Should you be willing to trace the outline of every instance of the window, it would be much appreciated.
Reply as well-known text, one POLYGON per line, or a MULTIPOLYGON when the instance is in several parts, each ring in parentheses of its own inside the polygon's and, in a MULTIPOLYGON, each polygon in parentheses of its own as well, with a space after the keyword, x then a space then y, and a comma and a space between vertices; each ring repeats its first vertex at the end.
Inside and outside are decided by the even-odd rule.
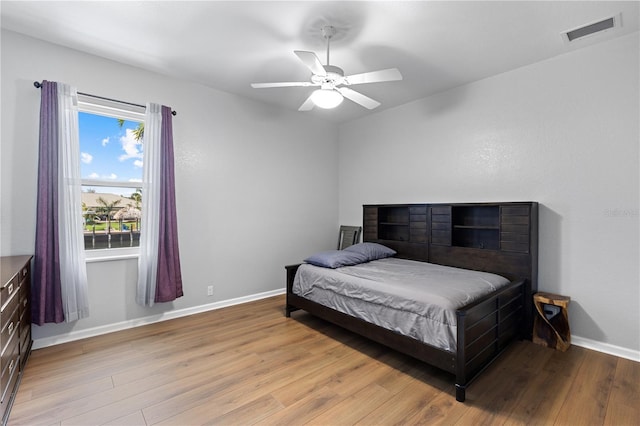
POLYGON ((144 108, 82 95, 78 95, 78 124, 79 128, 84 244, 88 259, 101 255, 110 256, 136 253, 139 245, 141 212, 143 207, 142 179, 143 151, 142 137, 144 132, 144 108), (110 249, 128 249, 130 252, 110 249))

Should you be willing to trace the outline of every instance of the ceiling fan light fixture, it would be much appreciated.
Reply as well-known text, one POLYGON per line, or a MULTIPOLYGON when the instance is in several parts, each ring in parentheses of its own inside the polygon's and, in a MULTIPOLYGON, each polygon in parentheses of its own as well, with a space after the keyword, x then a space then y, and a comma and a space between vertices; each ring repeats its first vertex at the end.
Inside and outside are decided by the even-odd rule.
POLYGON ((311 99, 316 106, 320 108, 326 109, 330 109, 335 108, 341 104, 343 100, 343 96, 335 90, 331 89, 322 89, 322 88, 314 91, 311 96, 311 99))

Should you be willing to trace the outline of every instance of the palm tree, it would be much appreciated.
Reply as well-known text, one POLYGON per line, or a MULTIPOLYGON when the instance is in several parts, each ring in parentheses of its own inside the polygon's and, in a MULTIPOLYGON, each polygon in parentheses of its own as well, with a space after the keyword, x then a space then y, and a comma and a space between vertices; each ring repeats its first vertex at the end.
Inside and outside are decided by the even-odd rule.
POLYGON ((142 189, 140 188, 136 188, 135 192, 131 194, 129 198, 135 201, 135 207, 138 209, 140 209, 140 205, 142 201, 142 189))
POLYGON ((119 199, 112 202, 107 202, 103 197, 99 197, 95 200, 102 205, 97 209, 101 213, 105 213, 107 220, 107 231, 109 234, 111 229, 110 226, 111 212, 115 206, 121 203, 119 199))
MULTIPOLYGON (((144 133, 144 122, 140 122, 137 127, 133 130, 134 139, 137 141, 141 141, 143 139, 144 133)), ((123 119, 117 119, 117 120, 120 127, 121 129, 124 125, 125 120, 123 119)))
MULTIPOLYGON (((84 218, 85 225, 90 225, 94 224, 93 218, 95 214, 95 212, 89 209, 85 202, 82 202, 82 214, 84 218)), ((87 229, 82 229, 85 230, 87 229)))

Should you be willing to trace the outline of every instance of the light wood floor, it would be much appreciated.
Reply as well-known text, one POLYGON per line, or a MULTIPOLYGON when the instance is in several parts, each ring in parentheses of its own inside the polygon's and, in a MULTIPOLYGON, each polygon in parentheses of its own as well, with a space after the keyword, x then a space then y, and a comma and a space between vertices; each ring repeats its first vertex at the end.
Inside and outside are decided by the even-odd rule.
POLYGON ((611 425, 640 424, 640 364, 574 346, 564 353, 525 342, 517 342, 468 389, 466 403, 456 403, 452 376, 300 312, 287 319, 283 316, 284 295, 259 301, 34 351, 28 363, 9 421, 10 425, 144 425, 255 424, 311 425, 451 424, 464 425, 497 424, 611 425))

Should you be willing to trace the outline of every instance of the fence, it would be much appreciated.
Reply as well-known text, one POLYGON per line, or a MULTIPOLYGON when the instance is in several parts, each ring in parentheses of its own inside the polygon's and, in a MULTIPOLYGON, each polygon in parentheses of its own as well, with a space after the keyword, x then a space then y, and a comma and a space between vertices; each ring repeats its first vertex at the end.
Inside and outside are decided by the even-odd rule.
POLYGON ((131 230, 129 231, 113 231, 106 233, 97 233, 94 231, 84 234, 84 240, 85 250, 131 247, 137 247, 140 243, 140 231, 135 231, 131 230))

